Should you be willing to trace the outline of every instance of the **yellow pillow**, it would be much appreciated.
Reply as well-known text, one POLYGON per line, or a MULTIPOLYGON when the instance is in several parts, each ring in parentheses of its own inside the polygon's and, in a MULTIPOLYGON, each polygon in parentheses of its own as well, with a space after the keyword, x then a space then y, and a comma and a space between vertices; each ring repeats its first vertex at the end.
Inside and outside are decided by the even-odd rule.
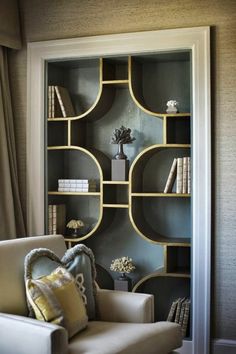
POLYGON ((57 267, 50 275, 44 276, 38 279, 28 279, 26 282, 26 292, 28 300, 33 308, 36 318, 40 320, 57 324, 65 327, 68 331, 69 338, 71 337, 87 326, 88 318, 87 319, 86 309, 81 296, 75 284, 75 280, 71 274, 67 270, 62 267, 57 267))

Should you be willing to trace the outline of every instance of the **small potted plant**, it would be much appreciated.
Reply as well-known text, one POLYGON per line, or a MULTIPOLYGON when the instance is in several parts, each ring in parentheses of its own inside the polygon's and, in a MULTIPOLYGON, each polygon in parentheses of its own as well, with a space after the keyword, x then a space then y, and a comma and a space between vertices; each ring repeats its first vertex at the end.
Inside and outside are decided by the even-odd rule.
POLYGON ((78 230, 79 231, 83 226, 84 228, 84 222, 81 220, 77 220, 73 219, 69 221, 66 226, 68 227, 66 228, 72 229, 71 236, 71 237, 75 238, 79 236, 78 230))
POLYGON ((112 262, 110 266, 110 268, 112 271, 120 273, 120 277, 116 280, 114 281, 115 289, 118 290, 127 291, 131 290, 132 283, 130 278, 126 275, 130 273, 135 269, 135 265, 133 264, 133 260, 127 256, 126 256, 112 260, 112 262))

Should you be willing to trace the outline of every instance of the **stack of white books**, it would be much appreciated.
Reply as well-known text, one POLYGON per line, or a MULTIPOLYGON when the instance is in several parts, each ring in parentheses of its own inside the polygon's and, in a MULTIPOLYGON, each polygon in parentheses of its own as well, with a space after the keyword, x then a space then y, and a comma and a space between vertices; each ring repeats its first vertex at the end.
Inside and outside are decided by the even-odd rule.
POLYGON ((58 182, 58 191, 61 192, 96 192, 96 182, 95 180, 83 179, 59 179, 58 182))

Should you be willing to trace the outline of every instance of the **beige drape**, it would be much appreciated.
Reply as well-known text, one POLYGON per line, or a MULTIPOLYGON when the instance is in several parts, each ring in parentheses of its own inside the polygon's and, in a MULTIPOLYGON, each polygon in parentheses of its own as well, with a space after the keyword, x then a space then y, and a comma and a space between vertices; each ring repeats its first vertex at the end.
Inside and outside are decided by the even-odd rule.
POLYGON ((13 117, 8 72, 7 51, 8 49, 0 46, 0 240, 12 238, 25 235, 25 228, 24 221, 20 199, 19 190, 17 170, 15 139, 13 117))
POLYGON ((18 1, 16 0, 0 0, 0 45, 10 48, 16 49, 20 49, 21 47, 20 25, 19 20, 19 16, 18 1))

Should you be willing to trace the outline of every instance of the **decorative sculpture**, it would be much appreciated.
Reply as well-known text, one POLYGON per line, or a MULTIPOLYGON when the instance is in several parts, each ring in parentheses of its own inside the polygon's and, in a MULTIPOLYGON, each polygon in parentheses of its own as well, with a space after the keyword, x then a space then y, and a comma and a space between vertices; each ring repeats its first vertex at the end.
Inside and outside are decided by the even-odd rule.
POLYGON ((126 144, 130 144, 136 139, 135 137, 131 137, 131 129, 129 128, 127 128, 122 125, 119 129, 115 129, 113 132, 113 133, 110 144, 117 144, 118 146, 118 151, 114 158, 118 160, 123 159, 127 159, 127 156, 124 154, 123 149, 123 145, 126 144))

